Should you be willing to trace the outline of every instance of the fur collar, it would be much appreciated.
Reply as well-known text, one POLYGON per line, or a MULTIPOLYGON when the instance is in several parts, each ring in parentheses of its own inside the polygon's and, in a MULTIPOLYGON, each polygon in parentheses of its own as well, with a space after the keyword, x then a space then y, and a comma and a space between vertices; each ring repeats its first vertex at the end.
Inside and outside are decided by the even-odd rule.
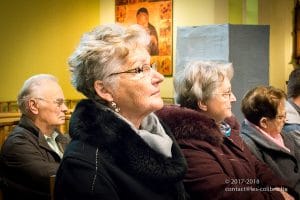
POLYGON ((133 129, 124 121, 119 119, 113 111, 107 107, 101 104, 88 99, 80 101, 77 105, 76 108, 70 119, 70 126, 69 131, 72 138, 88 142, 89 144, 96 145, 107 145, 112 143, 120 139, 120 135, 117 134, 117 130, 123 130, 123 132, 133 132, 133 129))
POLYGON ((156 113, 161 120, 168 125, 177 140, 182 139, 193 139, 202 140, 207 142, 213 145, 220 145, 223 141, 224 136, 221 132, 218 126, 213 119, 208 118, 207 116, 197 111, 190 109, 174 105, 169 105, 171 106, 166 106, 162 109, 156 112, 156 113))
MULTIPOLYGON (((144 179, 150 179, 170 180, 180 180, 183 176, 186 170, 186 163, 176 143, 173 142, 172 147, 172 157, 169 158, 160 153, 158 153, 148 145, 145 142, 134 130, 131 126, 119 117, 109 108, 97 102, 87 99, 79 102, 70 120, 70 135, 73 141, 79 140, 97 148, 103 153, 107 155, 106 158, 112 159, 119 166, 121 166, 132 173, 144 179)), ((174 139, 169 130, 166 130, 166 134, 174 141, 174 139)))

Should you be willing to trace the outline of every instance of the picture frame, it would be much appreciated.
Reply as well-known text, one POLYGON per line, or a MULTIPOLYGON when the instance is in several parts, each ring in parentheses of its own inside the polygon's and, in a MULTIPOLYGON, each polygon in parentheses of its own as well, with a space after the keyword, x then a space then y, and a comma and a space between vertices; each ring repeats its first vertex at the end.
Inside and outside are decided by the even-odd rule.
POLYGON ((115 0, 115 21, 126 26, 133 24, 139 24, 143 26, 149 32, 151 40, 149 47, 149 52, 151 56, 151 64, 155 63, 156 68, 158 72, 165 76, 172 76, 173 74, 173 18, 173 0, 115 0))

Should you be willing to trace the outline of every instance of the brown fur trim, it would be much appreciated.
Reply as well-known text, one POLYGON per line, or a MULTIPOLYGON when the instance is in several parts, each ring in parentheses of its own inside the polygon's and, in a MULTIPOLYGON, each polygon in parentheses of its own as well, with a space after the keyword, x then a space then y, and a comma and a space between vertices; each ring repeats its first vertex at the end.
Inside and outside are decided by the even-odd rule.
POLYGON ((208 118, 207 116, 197 111, 190 109, 174 105, 169 105, 171 106, 166 106, 162 109, 156 112, 159 118, 170 128, 174 135, 177 140, 182 139, 195 139, 202 140, 214 145, 220 145, 223 140, 223 135, 220 131, 218 126, 213 119, 208 118))

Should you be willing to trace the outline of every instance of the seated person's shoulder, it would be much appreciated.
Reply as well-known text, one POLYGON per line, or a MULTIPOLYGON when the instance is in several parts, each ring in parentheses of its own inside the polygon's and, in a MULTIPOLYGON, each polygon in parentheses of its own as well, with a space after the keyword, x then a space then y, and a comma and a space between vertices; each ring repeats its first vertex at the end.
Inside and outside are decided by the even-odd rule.
POLYGON ((25 131, 19 128, 18 129, 16 128, 13 132, 9 134, 3 145, 4 146, 17 145, 21 145, 25 143, 28 143, 29 139, 29 137, 25 131))

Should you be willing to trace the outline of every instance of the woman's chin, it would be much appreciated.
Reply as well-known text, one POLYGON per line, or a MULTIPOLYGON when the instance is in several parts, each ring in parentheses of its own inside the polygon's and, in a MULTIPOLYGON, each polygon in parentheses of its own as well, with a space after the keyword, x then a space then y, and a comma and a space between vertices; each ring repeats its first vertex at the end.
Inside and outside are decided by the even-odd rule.
POLYGON ((233 114, 231 110, 227 112, 226 118, 229 117, 231 117, 233 114))
POLYGON ((160 110, 163 106, 164 104, 162 99, 160 98, 161 99, 157 99, 151 103, 152 107, 153 107, 154 111, 160 110))

